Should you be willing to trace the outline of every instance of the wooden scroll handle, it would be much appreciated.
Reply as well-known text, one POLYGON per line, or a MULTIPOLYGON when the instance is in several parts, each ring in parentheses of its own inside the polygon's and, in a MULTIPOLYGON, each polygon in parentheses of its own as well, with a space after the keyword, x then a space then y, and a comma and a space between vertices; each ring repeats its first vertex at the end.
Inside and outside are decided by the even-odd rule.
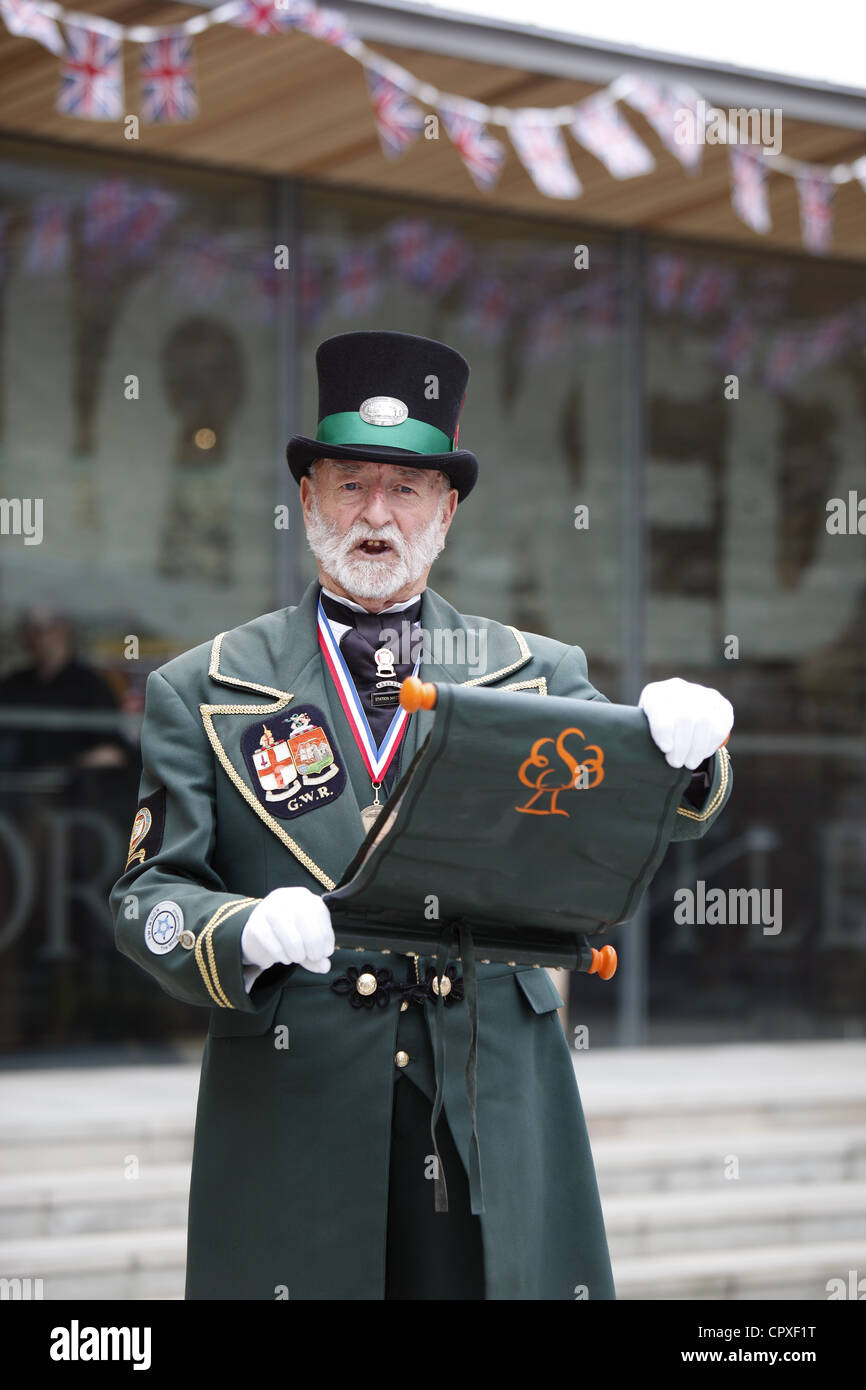
POLYGON ((435 683, 423 682, 416 676, 409 676, 402 681, 399 694, 399 701, 402 707, 411 714, 420 709, 431 709, 435 706, 437 693, 435 683))
MULTIPOLYGON (((401 706, 411 714, 420 709, 433 709, 436 704, 436 685, 429 682, 422 682, 417 676, 409 676, 403 680, 399 694, 399 701, 401 706)), ((724 746, 729 742, 730 732, 719 746, 724 746)))
POLYGON ((592 954, 592 962, 587 973, 597 973, 601 979, 606 980, 610 979, 616 971, 618 962, 616 950, 610 945, 605 945, 602 949, 591 948, 592 954))

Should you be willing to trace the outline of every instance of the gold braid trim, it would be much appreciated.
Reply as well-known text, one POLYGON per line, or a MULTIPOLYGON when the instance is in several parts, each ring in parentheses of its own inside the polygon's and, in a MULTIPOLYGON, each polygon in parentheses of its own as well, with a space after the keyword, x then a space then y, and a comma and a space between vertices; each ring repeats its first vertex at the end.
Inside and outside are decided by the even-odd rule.
POLYGON ((501 687, 502 690, 527 690, 532 689, 545 696, 548 694, 546 676, 540 676, 540 677, 519 682, 515 682, 501 687))
POLYGON ((508 630, 512 632, 517 642, 521 657, 516 661, 492 673, 459 683, 466 686, 474 686, 488 683, 510 673, 526 663, 530 659, 532 654, 523 636, 522 632, 507 623, 508 630))
POLYGON ((216 911, 204 928, 196 944, 196 955, 200 944, 207 952, 207 961, 217 994, 217 1003, 225 1009, 234 1009, 234 1005, 222 986, 217 968, 217 958, 215 958, 213 936, 220 923, 240 912, 240 908, 249 908, 250 902, 261 902, 261 898, 240 898, 234 902, 224 902, 216 911))
POLYGON ((264 823, 307 870, 329 891, 336 886, 335 881, 327 875, 269 813, 240 776, 225 751, 213 725, 213 715, 225 714, 273 715, 283 710, 294 697, 292 693, 219 673, 219 661, 222 639, 226 633, 221 633, 214 639, 209 674, 212 678, 244 688, 252 688, 274 697, 274 703, 257 705, 247 704, 200 704, 199 709, 207 737, 224 771, 248 804, 264 823))
POLYGON ((706 820, 718 807, 724 798, 728 783, 729 757, 726 747, 722 746, 718 749, 721 759, 721 775, 719 787, 708 805, 702 813, 679 806, 676 813, 699 822, 706 820))

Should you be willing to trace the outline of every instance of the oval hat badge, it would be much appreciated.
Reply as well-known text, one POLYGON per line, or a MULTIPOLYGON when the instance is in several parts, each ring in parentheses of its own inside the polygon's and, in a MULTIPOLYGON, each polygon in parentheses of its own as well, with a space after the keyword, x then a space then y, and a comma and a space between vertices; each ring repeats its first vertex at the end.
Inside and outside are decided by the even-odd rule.
POLYGON ((362 420, 366 423, 379 426, 393 426, 403 423, 408 417, 408 406, 401 400, 388 396, 375 396, 365 400, 360 406, 358 412, 362 420))

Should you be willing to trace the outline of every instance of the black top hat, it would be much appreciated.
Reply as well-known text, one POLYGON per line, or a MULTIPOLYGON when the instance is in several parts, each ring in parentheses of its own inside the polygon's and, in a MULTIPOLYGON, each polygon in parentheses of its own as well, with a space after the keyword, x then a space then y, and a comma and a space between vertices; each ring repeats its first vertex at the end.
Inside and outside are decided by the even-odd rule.
POLYGON ((444 471, 458 492, 458 502, 467 496, 477 480, 478 462, 470 451, 457 449, 458 421, 471 369, 460 353, 440 342, 415 335, 386 331, 359 331, 337 335, 322 342, 316 352, 319 393, 318 426, 315 439, 294 435, 287 444, 286 457, 293 476, 298 483, 315 459, 323 456, 398 464, 444 471))

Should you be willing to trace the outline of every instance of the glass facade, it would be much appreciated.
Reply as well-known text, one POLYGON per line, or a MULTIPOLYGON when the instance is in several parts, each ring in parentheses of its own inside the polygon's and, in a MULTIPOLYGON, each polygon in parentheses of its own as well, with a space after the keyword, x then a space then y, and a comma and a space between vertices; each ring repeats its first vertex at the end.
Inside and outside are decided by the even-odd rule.
MULTIPOLYGON (((641 239, 573 224, 314 187, 294 188, 230 174, 109 158, 9 140, 0 142, 0 217, 5 234, 0 291, 0 491, 7 502, 0 539, 0 884, 0 1050, 9 1065, 75 1046, 129 1052, 202 1035, 205 1018, 164 996, 115 949, 105 897, 122 866, 137 794, 139 721, 146 673, 173 655, 259 613, 295 601, 315 572, 283 453, 289 433, 316 431, 315 345, 328 335, 372 326, 425 334, 457 346, 473 369, 459 436, 480 457, 481 482, 459 510, 430 581, 454 606, 583 646, 593 683, 613 699, 634 699, 633 681, 681 676, 723 689, 735 705, 735 794, 707 841, 671 847, 647 908, 643 996, 650 1042, 842 1035, 858 1031, 866 965, 866 830, 864 826, 864 535, 827 530, 827 500, 864 489, 863 418, 866 407, 866 268, 641 239), (711 887, 782 891, 781 926, 677 922, 673 894, 701 881, 711 887), (69 649, 69 662, 51 671, 46 649, 69 649), (289 529, 273 525, 279 504, 290 504, 289 529), (289 270, 274 270, 275 247, 287 247, 289 270)), ((575 979, 571 1019, 612 1040, 625 1002, 626 969, 609 982, 575 979)), ((613 935, 624 962, 640 928, 627 923, 613 935)))

